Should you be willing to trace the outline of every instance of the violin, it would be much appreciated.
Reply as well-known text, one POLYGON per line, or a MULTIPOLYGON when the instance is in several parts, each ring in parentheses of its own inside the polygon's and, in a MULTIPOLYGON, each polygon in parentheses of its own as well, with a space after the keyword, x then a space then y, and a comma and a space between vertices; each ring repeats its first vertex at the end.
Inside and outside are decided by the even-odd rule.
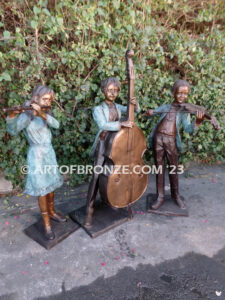
MULTIPOLYGON (((211 115, 207 112, 205 107, 189 103, 180 103, 176 105, 180 108, 179 109, 177 112, 170 112, 171 113, 183 112, 192 114, 196 115, 198 110, 199 111, 205 113, 203 119, 206 119, 210 121, 210 122, 213 126, 215 130, 219 130, 220 128, 220 126, 216 118, 217 117, 215 117, 211 115)), ((154 112, 154 114, 157 114, 166 113, 170 111, 162 111, 160 112, 154 112)), ((148 112, 147 112, 142 115, 144 116, 149 116, 148 112)))
POLYGON ((213 126, 215 130, 219 130, 220 128, 219 124, 216 118, 208 113, 206 110, 206 108, 202 106, 196 105, 189 103, 182 103, 177 105, 180 107, 180 112, 186 112, 192 114, 197 114, 197 111, 203 112, 204 114, 204 118, 208 119, 213 126))

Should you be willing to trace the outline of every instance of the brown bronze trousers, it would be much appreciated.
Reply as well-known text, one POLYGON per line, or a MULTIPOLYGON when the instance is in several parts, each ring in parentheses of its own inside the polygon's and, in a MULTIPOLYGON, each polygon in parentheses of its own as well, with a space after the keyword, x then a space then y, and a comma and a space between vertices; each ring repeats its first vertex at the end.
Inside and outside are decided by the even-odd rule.
MULTIPOLYGON (((99 176, 98 171, 96 174, 93 170, 92 178, 91 181, 89 185, 87 198, 86 202, 87 214, 89 210, 89 209, 94 207, 94 204, 98 190, 99 184, 99 176)), ((99 166, 103 166, 105 158, 104 157, 105 142, 104 139, 103 140, 99 140, 99 141, 96 147, 95 154, 94 167, 99 166)))
POLYGON ((168 164, 169 176, 171 191, 171 196, 175 199, 178 195, 178 176, 177 172, 178 162, 178 153, 176 143, 175 136, 171 136, 159 133, 156 133, 154 139, 154 152, 155 164, 157 168, 160 167, 162 171, 158 173, 160 174, 156 174, 156 187, 158 196, 164 197, 165 193, 165 188, 164 190, 165 182, 165 158, 167 158, 168 164))

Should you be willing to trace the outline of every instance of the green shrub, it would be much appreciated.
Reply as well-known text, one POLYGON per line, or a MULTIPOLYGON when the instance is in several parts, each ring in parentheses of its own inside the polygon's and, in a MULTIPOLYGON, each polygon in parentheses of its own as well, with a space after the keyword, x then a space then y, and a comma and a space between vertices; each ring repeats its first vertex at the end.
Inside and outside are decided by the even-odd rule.
MULTIPOLYGON (((174 81, 179 78, 184 78, 190 82, 192 87, 188 102, 204 106, 218 118, 222 128, 216 133, 207 121, 202 125, 195 136, 183 135, 183 141, 186 147, 182 157, 183 161, 198 159, 210 161, 225 161, 224 94, 225 57, 224 52, 225 41, 223 1, 177 0, 149 0, 139 1, 135 0, 91 1, 82 0, 78 1, 69 0, 59 1, 1 1, 0 8, 1 17, 0 26, 0 93, 5 102, 0 102, 0 107, 21 104, 30 97, 33 87, 42 82, 51 87, 57 93, 53 111, 54 115, 61 123, 60 130, 54 130, 54 144, 59 164, 81 164, 90 163, 89 152, 97 130, 92 119, 90 108, 104 100, 99 88, 101 80, 109 76, 117 76, 123 83, 126 79, 124 54, 128 47, 135 50, 134 63, 136 73, 135 94, 143 110, 172 102, 171 87, 174 81)), ((21 183, 20 166, 26 162, 27 145, 23 134, 11 138, 6 132, 5 119, 0 118, 0 167, 15 184, 21 183)), ((157 119, 143 119, 140 113, 136 120, 147 136, 157 119)), ((118 101, 124 105, 127 100, 127 87, 123 85, 118 101)), ((79 183, 86 178, 73 174, 72 183, 79 183)), ((152 160, 151 151, 146 153, 145 159, 152 160)))

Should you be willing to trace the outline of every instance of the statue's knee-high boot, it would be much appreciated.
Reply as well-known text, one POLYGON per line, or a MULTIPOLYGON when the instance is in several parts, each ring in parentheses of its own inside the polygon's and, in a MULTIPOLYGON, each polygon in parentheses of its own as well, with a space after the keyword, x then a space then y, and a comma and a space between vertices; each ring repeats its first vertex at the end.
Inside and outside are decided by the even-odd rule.
POLYGON ((61 214, 55 211, 54 206, 54 192, 52 192, 48 194, 47 193, 48 209, 49 215, 52 220, 59 222, 66 222, 66 218, 61 214))
POLYGON ((47 199, 46 195, 44 196, 40 196, 38 197, 38 201, 40 209, 41 212, 44 225, 45 232, 45 236, 48 240, 52 240, 56 237, 55 236, 54 232, 53 232, 51 227, 49 214, 48 210, 48 206, 47 199))

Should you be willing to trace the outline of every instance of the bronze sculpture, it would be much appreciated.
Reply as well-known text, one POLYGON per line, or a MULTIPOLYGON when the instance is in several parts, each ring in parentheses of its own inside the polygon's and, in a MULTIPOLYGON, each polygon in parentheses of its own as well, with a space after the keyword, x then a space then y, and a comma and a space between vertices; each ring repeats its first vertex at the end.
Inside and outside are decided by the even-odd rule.
MULTIPOLYGON (((127 61, 128 89, 128 103, 127 107, 113 103, 118 95, 120 88, 118 81, 114 78, 109 78, 102 82, 101 88, 105 98, 105 102, 94 108, 93 116, 99 128, 91 153, 95 158, 94 166, 104 166, 116 164, 121 166, 125 164, 131 169, 136 163, 141 167, 143 163, 141 158, 146 148, 145 138, 141 130, 134 124, 134 110, 139 111, 139 106, 134 95, 134 70, 132 61, 133 51, 127 51, 126 56, 127 61), (127 113, 125 121, 119 121, 121 113, 127 113)), ((105 174, 93 174, 91 182, 89 186, 86 209, 86 215, 84 225, 88 227, 92 225, 94 208, 94 203, 98 189, 101 195, 101 199, 109 204, 113 207, 119 208, 128 206, 141 197, 147 186, 148 177, 140 171, 138 174, 129 174, 125 176, 122 174, 112 174, 110 177, 105 174)))
POLYGON ((51 114, 49 110, 54 99, 54 92, 46 86, 40 85, 35 88, 33 92, 31 101, 26 101, 24 105, 19 109, 16 108, 8 109, 7 126, 7 130, 11 135, 15 135, 23 130, 29 144, 28 157, 27 155, 28 173, 26 180, 26 185, 24 193, 34 196, 38 196, 38 201, 44 225, 45 234, 46 240, 52 240, 56 237, 51 226, 50 219, 59 222, 66 222, 66 218, 61 214, 56 212, 54 208, 54 190, 63 184, 63 179, 57 167, 58 167, 54 150, 51 143, 52 135, 49 126, 53 128, 59 128, 59 123, 51 114))
POLYGON ((143 115, 147 116, 151 116, 155 114, 161 114, 159 121, 153 129, 150 136, 150 146, 152 146, 154 153, 155 164, 157 168, 160 167, 161 171, 156 176, 157 199, 150 209, 156 210, 161 207, 165 200, 165 193, 164 189, 165 181, 165 158, 167 158, 169 167, 169 176, 171 193, 171 197, 181 209, 185 209, 185 205, 179 194, 178 185, 178 151, 181 150, 181 140, 179 130, 180 125, 182 124, 185 131, 189 133, 193 133, 203 121, 205 117, 211 121, 216 130, 220 128, 215 118, 210 116, 203 107, 196 106, 191 104, 184 104, 188 97, 190 86, 188 82, 184 80, 177 80, 173 86, 172 91, 174 98, 174 102, 170 105, 165 104, 155 109, 150 109, 143 115), (190 118, 190 113, 196 113, 196 121, 191 123, 190 118))
POLYGON ((113 207, 120 208, 127 207, 131 218, 130 205, 139 199, 142 195, 147 187, 148 179, 148 175, 143 172, 144 163, 142 157, 146 149, 146 140, 144 134, 136 125, 134 119, 134 105, 128 100, 134 98, 134 83, 135 77, 132 59, 134 53, 131 49, 126 52, 126 59, 128 86, 128 99, 126 119, 132 123, 132 128, 123 128, 117 133, 109 132, 106 137, 105 142, 105 162, 104 166, 111 167, 113 162, 114 172, 111 174, 101 174, 99 179, 100 193, 102 199, 113 207))
MULTIPOLYGON (((132 126, 131 122, 127 121, 120 122, 119 119, 121 116, 121 114, 126 112, 126 106, 120 105, 114 103, 119 93, 120 89, 120 84, 118 80, 114 77, 110 77, 101 82, 101 90, 105 97, 105 101, 100 105, 93 109, 93 117, 97 124, 98 124, 99 130, 96 136, 95 141, 92 147, 90 155, 92 158, 94 155, 94 166, 103 166, 104 161, 105 159, 104 155, 105 145, 105 138, 107 131, 119 131, 121 127, 130 127, 132 126)), ((88 194, 86 202, 86 209, 85 226, 91 226, 94 210, 94 204, 95 200, 99 187, 99 175, 94 172, 91 181, 89 185, 88 194)), ((133 103, 137 107, 136 99, 132 99, 133 103)))

